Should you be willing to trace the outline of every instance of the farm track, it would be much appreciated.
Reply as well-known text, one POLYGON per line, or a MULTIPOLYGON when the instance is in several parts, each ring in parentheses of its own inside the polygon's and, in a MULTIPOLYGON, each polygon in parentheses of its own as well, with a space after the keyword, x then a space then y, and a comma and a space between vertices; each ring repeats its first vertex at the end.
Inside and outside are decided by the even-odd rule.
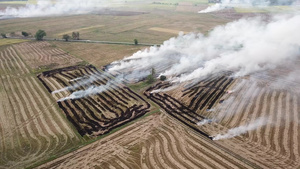
POLYGON ((138 95, 125 86, 122 85, 115 82, 112 76, 104 72, 100 71, 90 65, 88 66, 76 66, 63 68, 45 72, 39 75, 38 77, 48 90, 50 92, 63 89, 61 92, 51 94, 58 100, 68 96, 77 91, 84 91, 88 89, 92 86, 98 87, 107 86, 104 90, 85 97, 58 101, 58 105, 64 112, 67 118, 74 126, 82 136, 85 135, 95 136, 104 134, 117 127, 123 125, 123 124, 143 115, 150 111, 150 104, 138 95))
POLYGON ((53 101, 45 91, 38 80, 30 74, 30 71, 25 64, 16 50, 13 47, 9 46, 0 50, 0 70, 1 80, 0 88, 1 98, 0 117, 1 127, 0 132, 1 137, 0 142, 1 157, 0 164, 0 168, 17 168, 32 164, 35 162, 48 158, 52 155, 67 149, 78 144, 82 141, 74 132, 70 125, 66 121, 56 107, 53 101))

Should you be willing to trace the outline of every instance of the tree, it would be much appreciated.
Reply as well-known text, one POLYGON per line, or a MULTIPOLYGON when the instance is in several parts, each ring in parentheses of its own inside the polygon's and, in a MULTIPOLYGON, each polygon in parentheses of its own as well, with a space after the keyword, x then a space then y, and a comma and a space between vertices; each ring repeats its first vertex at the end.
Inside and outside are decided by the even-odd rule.
POLYGON ((46 36, 46 32, 43 30, 38 30, 35 35, 36 40, 40 41, 43 40, 44 36, 46 36))
POLYGON ((26 32, 22 31, 22 35, 25 37, 29 36, 30 35, 26 32))
POLYGON ((68 34, 64 34, 63 36, 63 40, 64 38, 66 42, 67 41, 71 38, 70 37, 68 34))
POLYGON ((152 68, 151 73, 154 77, 156 72, 155 70, 156 69, 152 68))
POLYGON ((155 81, 154 77, 151 73, 150 75, 148 75, 147 79, 147 83, 151 84, 152 83, 155 81))
POLYGON ((147 78, 147 83, 151 84, 151 83, 155 82, 155 70, 156 69, 152 68, 150 76, 149 74, 147 78))
POLYGON ((72 36, 73 40, 79 40, 79 35, 80 37, 79 32, 72 32, 72 36))
POLYGON ((1 33, 2 38, 7 38, 6 34, 5 33, 1 33))
POLYGON ((166 76, 162 75, 160 77, 161 82, 162 81, 166 80, 166 76))
POLYGON ((138 45, 138 40, 136 39, 134 39, 134 44, 137 45, 138 45))

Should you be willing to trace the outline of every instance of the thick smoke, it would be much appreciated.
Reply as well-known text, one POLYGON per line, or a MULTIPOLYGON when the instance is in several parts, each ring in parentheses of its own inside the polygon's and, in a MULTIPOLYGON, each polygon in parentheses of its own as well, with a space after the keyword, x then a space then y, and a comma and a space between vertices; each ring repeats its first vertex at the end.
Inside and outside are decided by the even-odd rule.
POLYGON ((252 131, 258 129, 260 127, 264 126, 268 124, 267 118, 261 117, 259 118, 247 125, 241 126, 234 128, 230 129, 226 134, 219 134, 214 137, 213 136, 213 140, 227 139, 235 137, 245 133, 249 131, 252 131))
POLYGON ((233 76, 242 76, 264 70, 276 68, 276 66, 291 62, 300 55, 300 34, 298 29, 300 26, 300 14, 293 15, 284 15, 273 17, 267 22, 260 18, 252 18, 242 19, 227 24, 223 26, 219 26, 214 29, 206 36, 202 34, 195 34, 193 33, 185 35, 181 34, 177 37, 164 42, 160 47, 152 47, 143 51, 140 51, 125 59, 118 62, 113 63, 109 71, 119 71, 131 76, 141 78, 147 76, 151 68, 155 68, 157 73, 167 76, 170 81, 175 82, 183 82, 197 80, 208 75, 225 72, 233 72, 233 76))
POLYGON ((250 7, 254 6, 265 7, 271 5, 290 5, 294 3, 299 2, 299 0, 221 0, 221 2, 219 3, 217 3, 205 9, 198 12, 199 13, 206 13, 218 11, 226 8, 237 7, 250 7))
POLYGON ((89 13, 99 9, 99 8, 104 7, 107 5, 105 0, 55 0, 57 1, 49 0, 37 0, 37 4, 28 4, 24 7, 14 8, 9 7, 4 10, 5 11, 0 11, 0 16, 2 16, 2 18, 17 17, 17 18, 36 17, 61 15, 65 15, 82 14, 89 13))

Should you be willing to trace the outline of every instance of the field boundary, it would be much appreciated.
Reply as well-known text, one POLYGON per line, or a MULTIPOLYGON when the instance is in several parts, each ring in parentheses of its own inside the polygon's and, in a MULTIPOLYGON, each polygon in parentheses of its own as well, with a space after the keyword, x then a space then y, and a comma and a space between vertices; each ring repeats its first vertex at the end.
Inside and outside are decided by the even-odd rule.
MULTIPOLYGON (((103 41, 87 40, 68 40, 67 42, 63 39, 51 38, 44 38, 43 41, 63 41, 67 43, 70 42, 73 43, 91 43, 108 44, 122 45, 126 45, 143 46, 159 46, 162 44, 158 44, 142 43, 134 44, 134 42, 125 42, 109 41, 103 41)), ((29 40, 35 40, 35 38, 21 38, 9 37, 5 38, 8 39, 12 39, 29 40)))

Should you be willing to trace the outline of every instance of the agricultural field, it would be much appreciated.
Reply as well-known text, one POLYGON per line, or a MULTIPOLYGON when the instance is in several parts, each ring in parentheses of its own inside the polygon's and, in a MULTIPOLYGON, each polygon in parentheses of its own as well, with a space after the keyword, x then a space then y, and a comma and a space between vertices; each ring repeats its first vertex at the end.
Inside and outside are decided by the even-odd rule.
POLYGON ((63 115, 58 107, 56 101, 49 94, 42 84, 31 71, 31 70, 24 61, 22 55, 20 55, 14 46, 0 46, 0 73, 1 77, 0 90, 1 99, 0 106, 0 133, 1 137, 0 150, 0 168, 21 168, 32 164, 38 161, 45 160, 71 148, 81 143, 83 140, 73 127, 63 115))
POLYGON ((38 77, 48 90, 58 102, 57 102, 59 106, 64 112, 69 121, 76 127, 80 135, 85 136, 83 135, 95 136, 102 135, 117 127, 144 115, 145 114, 150 111, 150 104, 127 87, 119 83, 113 78, 116 78, 104 72, 97 70, 94 66, 91 65, 87 66, 78 66, 62 68, 44 72, 38 76, 38 77))
POLYGON ((162 113, 163 114, 153 114, 107 137, 78 150, 70 154, 61 157, 55 160, 40 166, 37 168, 81 168, 85 167, 90 168, 175 168, 251 168, 256 167, 256 165, 236 155, 228 154, 228 150, 220 148, 220 145, 194 132, 179 124, 171 118, 162 113), (245 160, 242 163, 241 159, 245 160))
POLYGON ((282 167, 295 168, 299 167, 299 135, 298 131, 299 127, 298 104, 299 99, 297 94, 298 86, 291 81, 286 81, 286 86, 275 86, 269 87, 274 77, 257 74, 249 77, 234 79, 229 77, 226 72, 206 78, 197 83, 170 88, 170 84, 166 82, 159 82, 147 89, 143 94, 161 108, 162 112, 153 114, 109 136, 83 148, 40 166, 39 168, 50 168, 81 167, 85 166, 97 168, 212 168, 271 168, 282 167), (253 131, 226 140, 213 140, 218 134, 227 133, 228 129, 247 124, 262 117, 272 122, 266 124, 253 131))
POLYGON ((208 130, 199 126, 198 127, 198 123, 206 119, 211 119, 210 115, 214 107, 222 101, 220 100, 223 95, 227 93, 227 91, 230 86, 234 81, 234 79, 228 77, 224 76, 212 76, 191 86, 186 88, 182 87, 177 87, 169 91, 171 84, 167 83, 158 83, 154 86, 147 89, 144 94, 151 100, 161 107, 166 112, 173 117, 207 137, 211 136, 204 131, 208 130))
MULTIPOLYGON (((55 39, 62 38, 62 34, 67 33, 70 35, 74 31, 79 31, 80 35, 80 39, 84 39, 104 41, 129 42, 132 43, 135 38, 141 43, 161 44, 164 41, 174 36, 174 31, 156 31, 159 30, 175 30, 178 34, 178 31, 189 32, 197 32, 206 33, 214 27, 231 21, 231 19, 225 19, 221 16, 216 16, 208 14, 200 15, 196 15, 195 11, 189 11, 177 12, 176 8, 172 9, 153 9, 141 8, 141 10, 132 9, 128 7, 129 8, 118 8, 109 10, 103 15, 100 10, 98 14, 76 15, 71 16, 51 17, 25 18, 18 18, 6 20, 0 20, 1 27, 0 28, 0 32, 3 33, 19 32, 24 31, 34 34, 37 30, 37 25, 39 25, 38 29, 46 30, 47 38, 51 38, 55 39), (131 13, 133 12, 137 13, 134 15, 127 15, 127 13, 131 13), (151 29, 156 28, 155 31, 151 29)), ((166 5, 158 5, 163 7, 166 5)), ((184 9, 187 6, 183 6, 184 9)))
MULTIPOLYGON (((86 14, 81 14, 28 18, 0 19, 0 32, 9 35, 18 34, 14 38, 0 39, 0 168, 113 168, 209 168, 213 169, 264 168, 300 168, 300 146, 299 105, 300 101, 298 71, 295 76, 288 77, 294 72, 293 68, 299 70, 299 60, 295 60, 290 69, 281 62, 280 66, 272 65, 272 71, 257 72, 241 77, 234 77, 235 68, 216 74, 212 74, 186 82, 175 82, 168 79, 179 79, 191 72, 194 67, 204 68, 206 64, 191 66, 190 62, 181 67, 186 61, 184 55, 200 57, 202 50, 196 49, 199 44, 210 54, 223 56, 222 50, 243 54, 252 53, 247 51, 243 53, 244 46, 251 37, 241 38, 229 45, 210 42, 224 37, 222 33, 215 39, 208 33, 215 27, 243 17, 249 18, 259 16, 264 21, 271 20, 271 13, 291 11, 291 7, 275 6, 264 8, 228 8, 214 13, 200 14, 196 13, 208 6, 207 0, 148 0, 144 1, 130 0, 125 1, 108 0, 113 3, 113 8, 105 8, 86 14), (168 41, 163 46, 139 53, 132 58, 124 60, 124 64, 130 63, 128 67, 121 62, 113 62, 147 48, 147 44, 161 44, 170 38, 177 36, 179 32, 188 33, 203 33, 204 37, 192 39, 190 43, 179 38, 168 41), (44 40, 38 41, 22 37, 20 32, 25 31, 33 35, 40 28, 48 33, 44 40), (62 35, 80 32, 80 41, 61 42, 62 35), (165 82, 157 76, 171 67, 181 69, 179 74, 167 75, 165 82), (108 70, 109 67, 120 66, 115 72, 108 70), (122 79, 131 74, 134 80, 122 79), (161 62, 152 62, 157 57, 161 62), (134 39, 140 43, 134 46, 134 39), (202 39, 208 38, 207 42, 203 43, 202 39), (154 80, 149 82, 152 75, 154 80), (149 72, 149 76, 143 76, 149 72)), ((25 1, 1 2, 0 11, 9 4, 13 7, 25 6, 25 1)), ((200 62, 213 64, 215 60, 208 57, 194 60, 200 62)), ((268 62, 258 63, 252 67, 259 68, 268 66, 268 62)), ((291 53, 297 53, 298 46, 294 47, 291 53)), ((234 31, 230 37, 237 36, 238 31, 234 31)), ((244 69, 243 64, 238 63, 240 68, 244 69)), ((215 69, 224 66, 220 63, 215 69)), ((260 31, 264 25, 259 24, 260 31)), ((243 24, 248 24, 246 19, 243 24)), ((34 4, 34 0, 28 2, 34 4)))
POLYGON ((25 62, 30 66, 30 68, 37 72, 43 71, 51 69, 59 68, 82 63, 82 60, 70 55, 69 53, 64 51, 64 50, 57 48, 56 46, 44 41, 45 42, 30 42, 22 43, 14 45, 14 47, 18 53, 20 53, 25 62))
POLYGON ((0 71, 1 79, 0 92, 2 100, 1 105, 0 127, 1 141, 1 155, 0 168, 20 168, 52 159, 73 149, 85 144, 92 139, 104 134, 142 116, 151 110, 148 102, 127 87, 120 84, 110 84, 110 88, 100 94, 81 99, 60 101, 63 97, 67 97, 72 91, 83 89, 88 86, 81 83, 79 79, 83 80, 90 76, 93 80, 89 85, 100 86, 113 82, 115 77, 98 70, 92 65, 85 66, 77 64, 83 61, 46 42, 24 42, 18 44, 6 45, 0 46, 0 51, 1 67, 0 71), (70 85, 78 85, 74 89, 51 94, 54 91, 70 85), (40 75, 36 76, 36 74, 42 71, 44 72, 40 75))
POLYGON ((0 39, 0 46, 3 46, 13 44, 24 42, 28 41, 27 40, 19 39, 0 39))
MULTIPOLYGON (((300 149, 299 141, 300 137, 299 128, 299 86, 290 79, 286 80, 282 79, 280 82, 276 82, 278 79, 278 74, 285 76, 287 74, 280 71, 275 71, 276 75, 275 78, 270 76, 260 75, 253 76, 252 78, 239 80, 234 89, 234 93, 224 96, 224 103, 213 111, 211 117, 213 119, 217 119, 217 123, 228 128, 232 128, 252 122, 256 119, 263 118, 264 122, 260 127, 243 135, 228 140, 222 141, 225 145, 232 148, 240 146, 244 148, 238 148, 237 151, 241 151, 243 149, 253 152, 260 159, 256 161, 267 168, 274 168, 278 167, 283 168, 300 168, 299 157, 299 147, 300 149), (281 85, 272 85, 276 83, 281 85)), ((212 133, 216 133, 216 130, 212 128, 212 133)), ((207 125, 208 128, 213 125, 207 125)))
MULTIPOLYGON (((278 83, 279 85, 272 86, 278 77, 279 72, 284 78, 287 69, 283 70, 274 71, 275 76, 258 75, 234 80, 225 76, 218 76, 207 78, 192 86, 178 87, 174 89, 170 89, 168 83, 158 83, 145 91, 145 95, 160 106, 165 112, 203 136, 212 139, 221 133, 225 134, 228 130, 239 126, 243 126, 252 123, 261 126, 254 130, 230 139, 218 140, 214 141, 235 152, 259 166, 259 168, 273 168, 280 167, 297 168, 300 166, 299 159, 299 110, 298 106, 299 98, 298 94, 299 88, 293 81, 289 80, 278 83), (264 119, 259 122, 254 121, 258 119, 264 119)), ((235 132, 230 134, 234 136, 235 132)))
POLYGON ((113 62, 113 61, 120 60, 127 56, 131 56, 134 53, 140 50, 142 50, 146 48, 145 46, 127 45, 102 44, 90 43, 72 43, 60 42, 54 41, 56 42, 51 42, 51 44, 61 49, 62 49, 70 54, 79 58, 95 66, 95 67, 100 68, 113 62))

